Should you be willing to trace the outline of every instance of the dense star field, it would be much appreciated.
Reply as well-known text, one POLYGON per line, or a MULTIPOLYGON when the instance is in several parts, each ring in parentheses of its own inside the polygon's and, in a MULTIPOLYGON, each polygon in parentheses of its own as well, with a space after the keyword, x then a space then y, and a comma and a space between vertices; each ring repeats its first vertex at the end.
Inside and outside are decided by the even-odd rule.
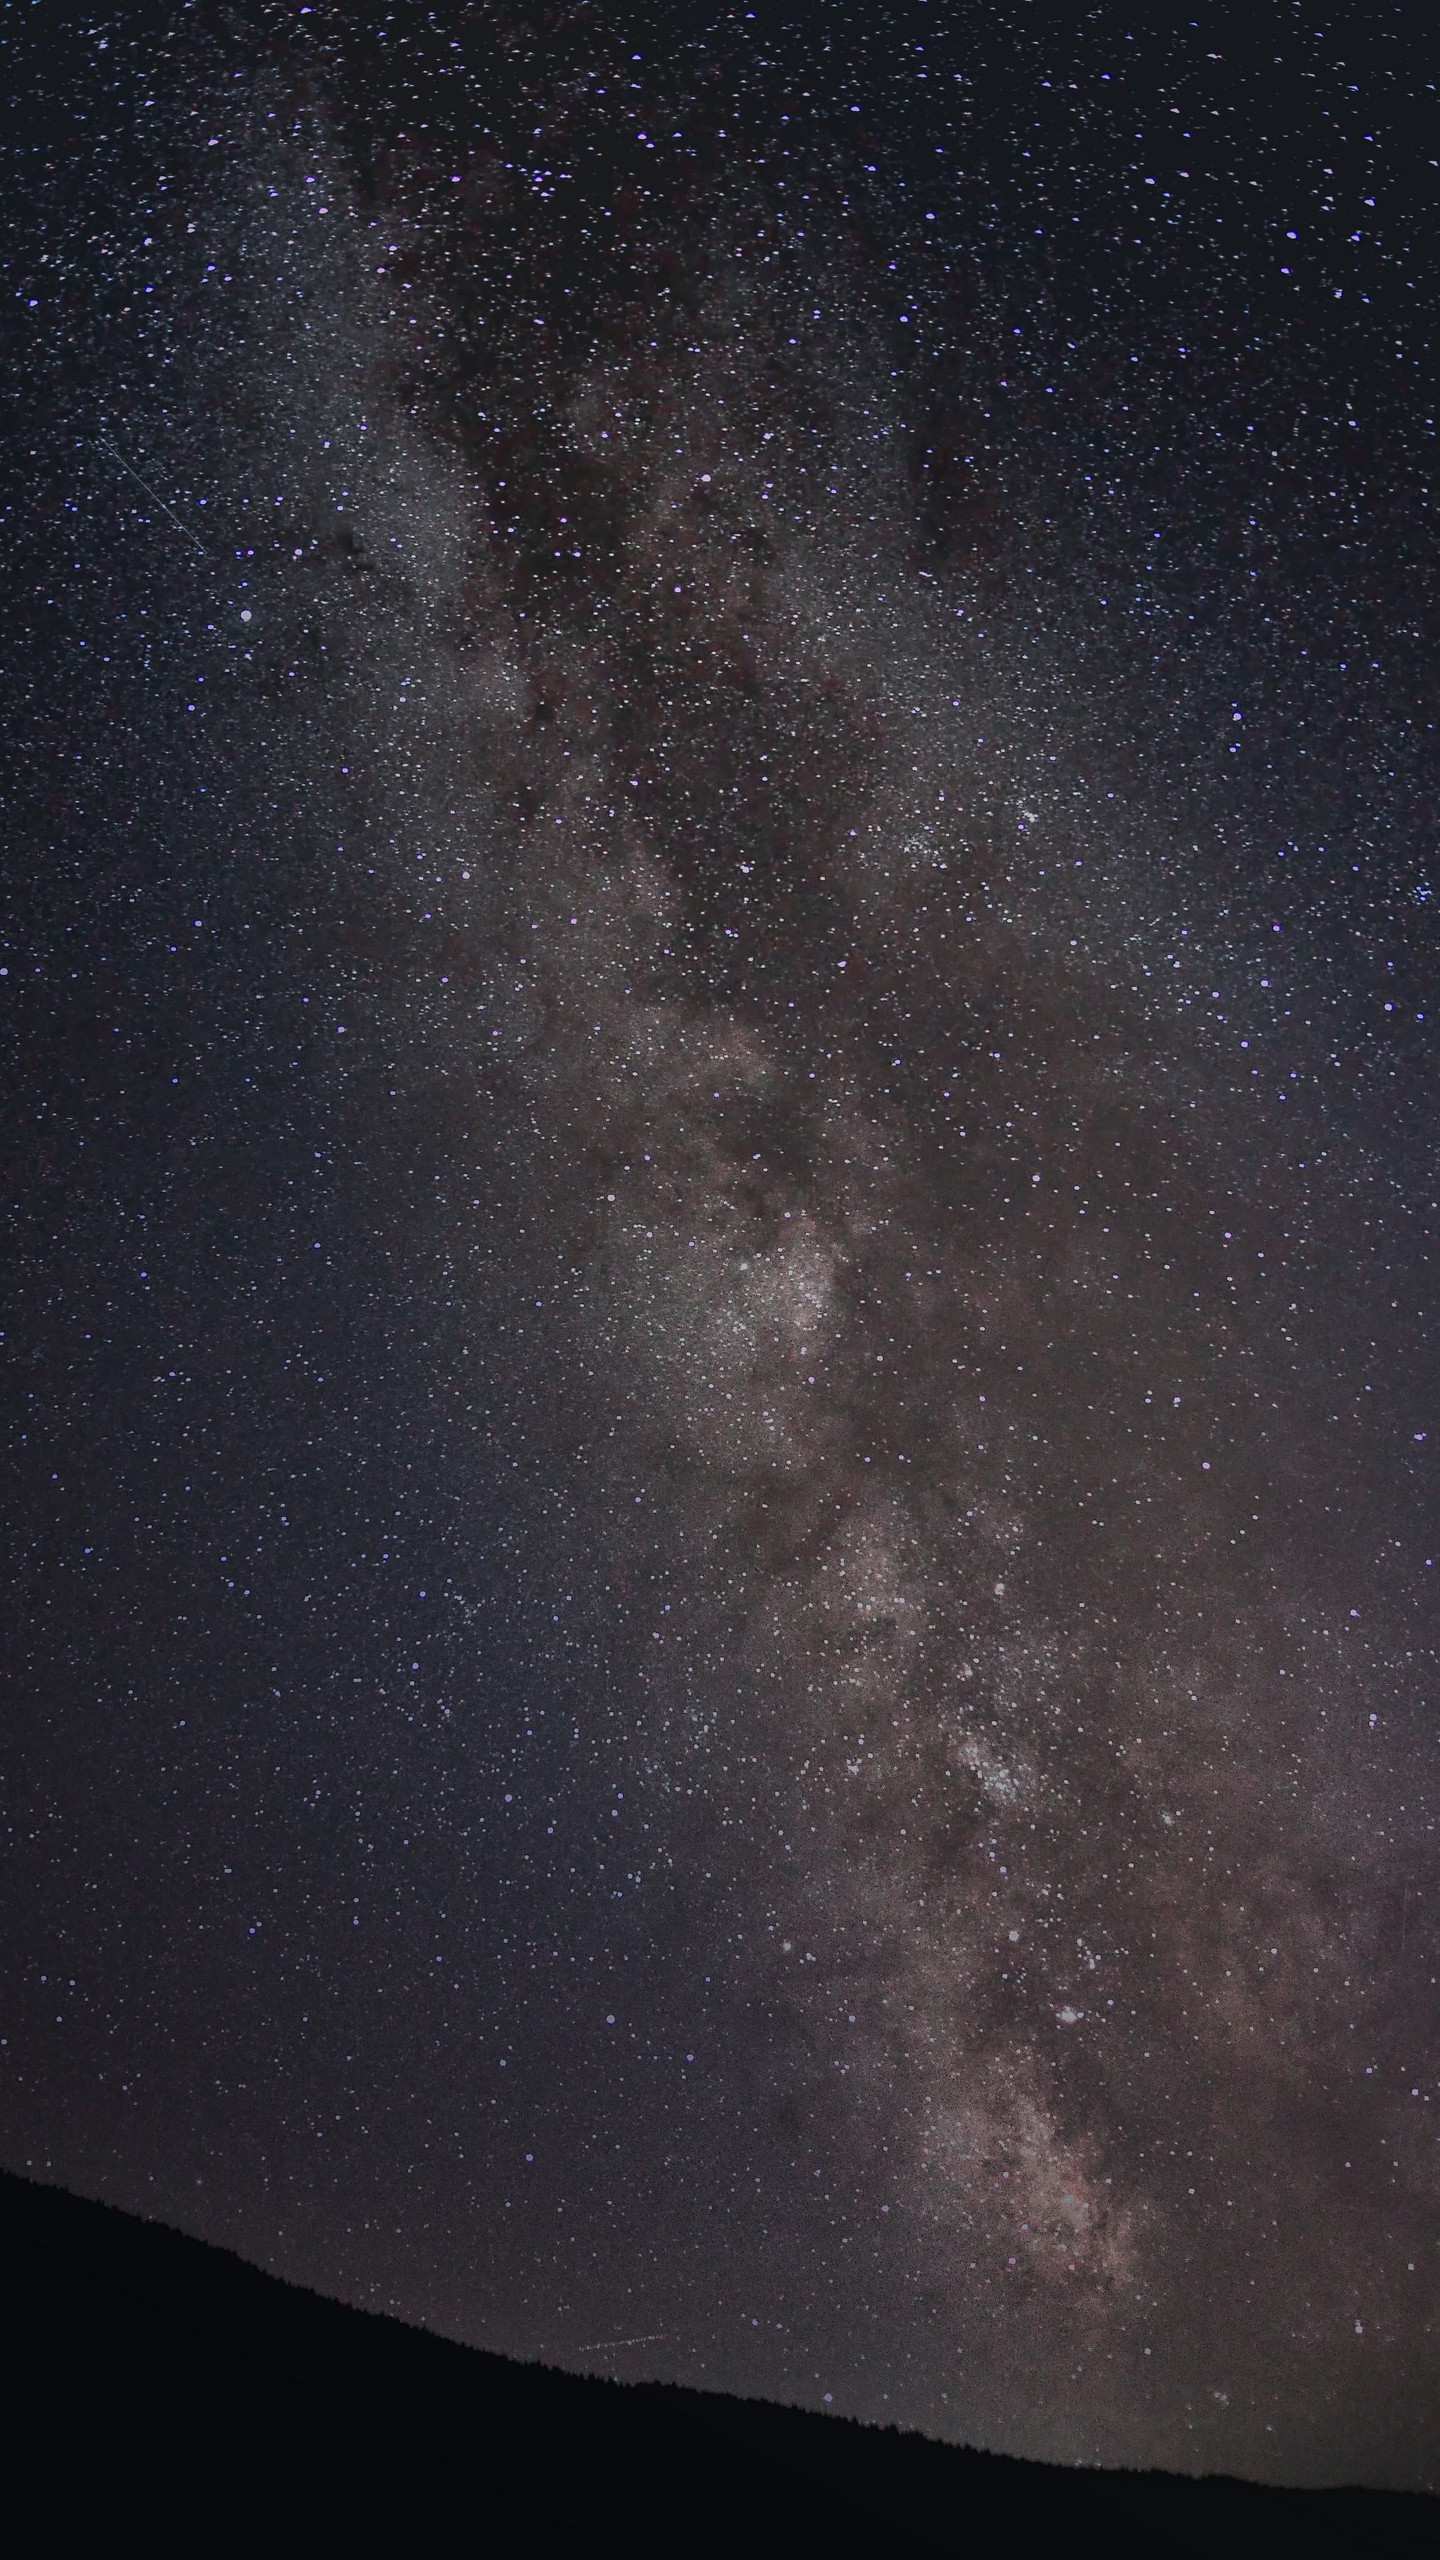
POLYGON ((1433 2486, 1436 2258, 1435 822, 1433 41, 1411 11, 1212 10, 1157 37, 1116 11, 460 7, 273 9, 15 21, 8 117, 4 912, 9 1476, 2 2159, 178 2224, 305 2282, 518 2356, 772 2396, 1049 2459, 1433 2486))

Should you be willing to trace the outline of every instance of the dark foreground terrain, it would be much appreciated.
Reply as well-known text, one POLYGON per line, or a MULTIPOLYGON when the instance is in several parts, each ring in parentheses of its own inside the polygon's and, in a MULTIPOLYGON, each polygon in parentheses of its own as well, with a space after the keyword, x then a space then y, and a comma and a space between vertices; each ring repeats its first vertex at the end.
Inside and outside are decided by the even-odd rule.
POLYGON ((457 2527, 484 2550, 663 2554, 763 2548, 894 2555, 1027 2549, 1079 2537, 1116 2554, 1323 2550, 1395 2555, 1440 2548, 1440 2508, 1424 2497, 1366 2490, 1285 2491, 1224 2479, 1068 2471, 964 2450, 809 2413, 669 2387, 631 2386, 508 2362, 284 2284, 223 2251, 106 2207, 9 2176, 0 2179, 0 2247, 15 2360, 9 2390, 10 2485, 42 2501, 53 2531, 95 2522, 206 2537, 244 2527, 281 2531, 403 2533, 409 2542, 457 2527))

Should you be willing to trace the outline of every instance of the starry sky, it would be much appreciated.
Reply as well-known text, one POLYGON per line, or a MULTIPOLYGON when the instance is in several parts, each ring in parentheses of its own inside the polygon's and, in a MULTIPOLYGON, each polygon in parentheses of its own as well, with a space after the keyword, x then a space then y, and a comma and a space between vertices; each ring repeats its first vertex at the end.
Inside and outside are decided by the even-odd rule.
POLYGON ((1413 8, 1212 7, 1157 31, 1149 11, 571 4, 38 10, 7 10, 3 958, 7 1495, 0 2159, 226 2244, 312 2286, 523 2358, 771 2397, 1047 2459, 1434 2486, 1436 2191, 1436 900, 1434 34, 1413 8))

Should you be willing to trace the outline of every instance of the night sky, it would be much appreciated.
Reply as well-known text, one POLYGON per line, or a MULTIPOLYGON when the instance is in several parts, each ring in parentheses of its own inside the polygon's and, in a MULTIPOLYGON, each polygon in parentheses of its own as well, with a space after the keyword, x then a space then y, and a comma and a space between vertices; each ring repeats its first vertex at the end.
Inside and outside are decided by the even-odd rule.
POLYGON ((1418 8, 1047 9, 468 5, 79 11, 11 4, 6 14, 3 1045, 6 1487, 0 2160, 187 2229, 325 2291, 526 2359, 771 2397, 1042 2458, 1433 2487, 1436 2457, 1437 1201, 1436 43, 1418 8))

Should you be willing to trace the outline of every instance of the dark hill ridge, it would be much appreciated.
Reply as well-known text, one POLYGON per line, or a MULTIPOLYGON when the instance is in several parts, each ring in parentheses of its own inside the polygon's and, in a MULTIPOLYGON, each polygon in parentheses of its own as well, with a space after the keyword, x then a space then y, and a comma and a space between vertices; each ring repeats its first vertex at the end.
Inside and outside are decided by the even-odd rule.
POLYGON ((1190 2554, 1299 2548, 1400 2555, 1440 2547, 1440 2506, 1421 2496, 1372 2490, 1284 2491, 1231 2480, 1063 2470, 960 2449, 809 2412, 664 2386, 625 2385, 507 2361, 288 2285, 222 2250, 99 2204, 8 2175, 0 2176, 0 2231, 10 2336, 21 2349, 9 2390, 11 2478, 28 2467, 57 2524, 92 2516, 208 2530, 242 2522, 291 2533, 307 2525, 419 2532, 437 2509, 467 2511, 484 2548, 537 2552, 697 2553, 755 2545, 891 2556, 991 2549, 997 2529, 1028 2549, 1042 2538, 1100 2535, 1115 2554, 1190 2554))

